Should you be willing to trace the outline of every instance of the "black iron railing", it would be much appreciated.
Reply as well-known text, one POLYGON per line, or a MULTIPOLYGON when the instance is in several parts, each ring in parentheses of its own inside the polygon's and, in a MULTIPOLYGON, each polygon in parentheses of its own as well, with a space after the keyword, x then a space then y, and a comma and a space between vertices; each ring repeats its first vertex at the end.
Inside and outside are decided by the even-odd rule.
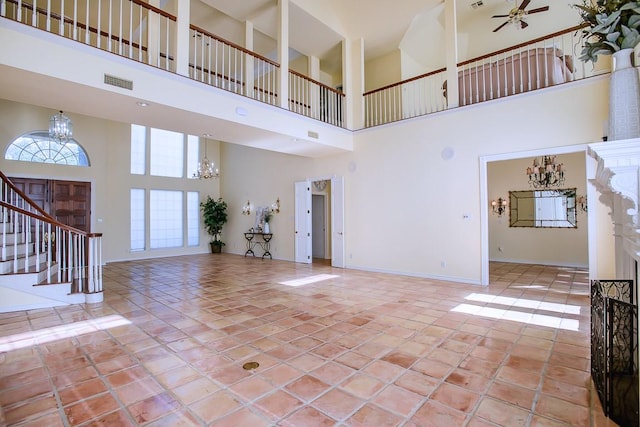
POLYGON ((632 280, 594 280, 591 284, 591 372, 597 393, 606 415, 621 426, 638 426, 640 422, 639 414, 638 373, 638 312, 632 280))

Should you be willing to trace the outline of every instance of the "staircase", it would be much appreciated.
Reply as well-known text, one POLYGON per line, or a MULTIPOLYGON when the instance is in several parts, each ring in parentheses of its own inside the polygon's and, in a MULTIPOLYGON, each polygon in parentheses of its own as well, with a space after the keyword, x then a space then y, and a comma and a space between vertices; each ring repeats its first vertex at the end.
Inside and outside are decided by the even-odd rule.
POLYGON ((88 233, 60 223, 34 203, 12 183, 1 171, 2 188, 0 202, 0 313, 73 304, 101 302, 103 298, 102 277, 101 242, 102 235, 98 233, 88 233))

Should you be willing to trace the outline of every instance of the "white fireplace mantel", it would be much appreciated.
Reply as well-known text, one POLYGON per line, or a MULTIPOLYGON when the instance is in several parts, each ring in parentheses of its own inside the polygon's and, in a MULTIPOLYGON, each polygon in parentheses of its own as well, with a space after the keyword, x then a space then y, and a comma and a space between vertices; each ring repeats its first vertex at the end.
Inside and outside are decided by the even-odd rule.
POLYGON ((627 140, 610 141, 588 145, 588 154, 597 160, 596 177, 592 182, 601 194, 600 200, 610 208, 615 227, 616 241, 616 252, 621 249, 640 263, 640 231, 638 211, 638 203, 640 199, 640 139, 631 139, 627 140))

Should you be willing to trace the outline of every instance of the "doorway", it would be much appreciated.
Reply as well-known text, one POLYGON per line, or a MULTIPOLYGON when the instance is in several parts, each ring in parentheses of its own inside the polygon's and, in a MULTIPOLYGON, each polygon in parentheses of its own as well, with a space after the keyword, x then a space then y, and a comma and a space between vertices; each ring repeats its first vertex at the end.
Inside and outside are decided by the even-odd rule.
POLYGON ((326 217, 326 196, 323 194, 312 194, 312 257, 314 263, 326 263, 328 258, 326 249, 327 245, 327 237, 326 232, 327 228, 326 217))
POLYGON ((344 245, 344 177, 334 176, 329 178, 300 181, 295 183, 295 262, 310 264, 315 261, 329 263, 334 267, 345 268, 344 245), (323 200, 312 197, 316 195, 321 196, 323 200))
POLYGON ((86 232, 90 232, 91 216, 91 182, 55 180, 31 178, 9 178, 14 185, 36 204, 55 219, 61 223, 86 232))

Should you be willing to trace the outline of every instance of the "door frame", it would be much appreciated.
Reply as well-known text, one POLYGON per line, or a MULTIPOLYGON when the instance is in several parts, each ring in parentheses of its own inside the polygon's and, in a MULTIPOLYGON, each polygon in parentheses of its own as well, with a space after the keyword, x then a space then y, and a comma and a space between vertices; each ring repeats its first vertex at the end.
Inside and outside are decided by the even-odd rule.
MULTIPOLYGON (((304 180, 295 182, 294 186, 299 185, 298 183, 306 182, 310 187, 314 181, 318 181, 327 180, 331 182, 331 190, 329 195, 330 215, 340 215, 343 219, 345 214, 344 193, 344 176, 332 175, 319 176, 311 177, 304 180), (335 182, 342 182, 342 188, 340 192, 336 191, 333 187, 335 182), (336 198, 339 192, 342 199, 338 204, 336 198), (336 212, 334 208, 338 206, 342 208, 340 212, 336 212)), ((342 259, 338 260, 333 259, 336 252, 334 247, 335 243, 333 238, 334 233, 338 233, 344 239, 344 229, 339 230, 335 229, 335 222, 332 218, 330 232, 325 234, 329 236, 327 241, 325 241, 325 253, 327 245, 331 247, 331 258, 332 266, 342 268, 346 267, 344 256, 345 251, 344 248, 340 251, 342 259)), ((294 239, 294 257, 296 262, 303 262, 301 257, 299 257, 299 240, 296 236, 294 239)), ((308 259, 312 259, 312 241, 309 239, 308 249, 308 259)), ((305 206, 299 200, 295 200, 294 205, 296 210, 305 206)), ((294 218, 302 218, 304 213, 295 211, 294 218)), ((298 233, 298 227, 296 224, 294 232, 298 233)), ((297 191, 295 191, 295 198, 298 199, 297 191)), ((342 240, 342 244, 344 247, 344 240, 342 240)), ((344 220, 342 225, 344 228, 344 220)))
MULTIPOLYGON (((488 163, 496 161, 512 160, 532 157, 539 157, 545 155, 559 155, 571 153, 583 152, 587 153, 588 144, 579 144, 572 146, 554 147, 525 151, 483 156, 480 157, 480 211, 481 245, 481 277, 480 284, 483 286, 489 286, 489 233, 488 229, 489 215, 489 210, 488 183, 487 179, 488 163)), ((597 274, 597 265, 595 253, 595 239, 597 227, 596 221, 589 217, 587 235, 589 276, 592 277, 597 274)), ((586 161, 586 178, 588 184, 595 177, 595 168, 593 168, 589 155, 585 153, 586 161)), ((596 200, 597 195, 594 185, 587 184, 587 196, 588 200, 596 200)))

